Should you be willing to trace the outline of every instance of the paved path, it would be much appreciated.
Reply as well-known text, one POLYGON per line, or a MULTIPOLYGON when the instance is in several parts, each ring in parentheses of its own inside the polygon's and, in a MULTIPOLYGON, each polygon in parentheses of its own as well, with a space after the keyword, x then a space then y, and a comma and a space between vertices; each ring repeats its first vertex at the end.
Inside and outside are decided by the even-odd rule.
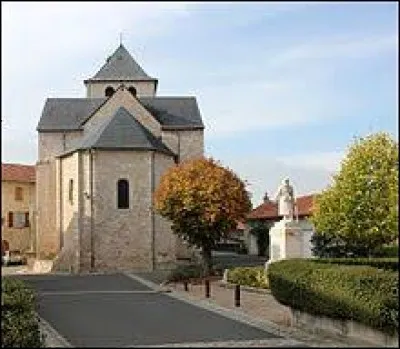
POLYGON ((99 347, 173 346, 234 346, 275 346, 301 346, 301 342, 284 338, 272 330, 250 325, 231 316, 225 316, 223 311, 217 312, 207 308, 197 306, 183 299, 176 292, 168 293, 160 292, 154 285, 134 275, 130 277, 122 274, 106 274, 102 275, 25 275, 13 276, 27 281, 37 290, 39 304, 38 313, 45 321, 47 326, 64 338, 64 346, 99 347))

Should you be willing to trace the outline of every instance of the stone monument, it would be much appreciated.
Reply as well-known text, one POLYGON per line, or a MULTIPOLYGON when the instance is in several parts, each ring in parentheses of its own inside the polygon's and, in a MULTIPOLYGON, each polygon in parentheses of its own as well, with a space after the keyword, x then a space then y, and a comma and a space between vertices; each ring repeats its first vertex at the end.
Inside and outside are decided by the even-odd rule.
POLYGON ((269 264, 279 260, 291 258, 308 258, 312 256, 310 240, 312 232, 297 220, 299 219, 294 220, 294 215, 296 203, 294 189, 290 183, 288 178, 285 178, 279 187, 275 196, 275 200, 278 204, 278 212, 279 216, 282 216, 282 219, 274 224, 269 231, 270 242, 269 247, 269 259, 264 266, 267 270, 269 264))

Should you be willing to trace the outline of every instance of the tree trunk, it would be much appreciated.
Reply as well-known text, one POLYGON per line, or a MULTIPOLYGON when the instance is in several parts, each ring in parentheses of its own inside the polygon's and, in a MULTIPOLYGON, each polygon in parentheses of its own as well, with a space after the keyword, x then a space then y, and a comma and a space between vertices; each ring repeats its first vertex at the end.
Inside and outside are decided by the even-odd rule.
POLYGON ((207 246, 203 246, 202 251, 203 262, 203 266, 204 276, 208 277, 211 273, 212 265, 212 257, 211 248, 207 246))

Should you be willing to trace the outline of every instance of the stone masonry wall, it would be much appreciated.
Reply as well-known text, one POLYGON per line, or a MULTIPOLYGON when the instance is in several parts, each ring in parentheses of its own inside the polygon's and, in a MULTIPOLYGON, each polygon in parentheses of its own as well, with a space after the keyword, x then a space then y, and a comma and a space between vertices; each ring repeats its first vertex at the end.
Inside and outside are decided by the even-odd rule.
POLYGON ((36 166, 36 180, 37 218, 36 222, 37 240, 37 251, 39 258, 55 256, 59 249, 59 234, 56 222, 57 205, 56 188, 56 165, 55 160, 48 160, 46 161, 39 161, 36 166))
POLYGON ((180 143, 180 161, 184 161, 190 158, 195 158, 203 156, 204 152, 204 134, 203 130, 185 130, 179 131, 180 143))
POLYGON ((61 159, 60 164, 61 169, 60 194, 59 200, 60 200, 61 207, 59 207, 60 213, 60 224, 59 231, 61 235, 60 240, 61 248, 53 267, 55 270, 72 271, 79 272, 79 186, 78 172, 79 160, 79 153, 76 152, 61 159), (72 197, 70 197, 70 180, 72 180, 72 197))
POLYGON ((155 118, 139 103, 137 99, 132 96, 126 89, 120 89, 89 119, 84 125, 84 130, 85 134, 89 130, 96 130, 107 120, 111 118, 120 107, 124 107, 145 127, 157 137, 161 135, 161 126, 155 118))
POLYGON ((97 151, 94 155, 94 236, 95 270, 122 270, 127 269, 152 270, 152 252, 151 245, 152 241, 151 232, 152 225, 151 214, 151 151, 97 151), (127 179, 129 183, 129 209, 117 209, 117 183, 119 179, 127 179))
MULTIPOLYGON (((171 223, 166 219, 155 213, 155 240, 156 262, 157 269, 166 269, 174 267, 176 260, 176 238, 170 227, 171 223)), ((154 189, 156 190, 162 176, 168 168, 175 165, 174 160, 169 156, 159 153, 154 153, 154 189)))
MULTIPOLYGON (((108 86, 113 87, 115 91, 122 83, 122 82, 91 82, 86 84, 87 90, 87 98, 102 98, 106 97, 105 95, 105 91, 108 86)), ((156 91, 156 85, 154 81, 140 81, 130 82, 126 81, 124 84, 127 89, 132 86, 136 89, 138 97, 145 97, 149 96, 150 97, 155 95, 156 91)))

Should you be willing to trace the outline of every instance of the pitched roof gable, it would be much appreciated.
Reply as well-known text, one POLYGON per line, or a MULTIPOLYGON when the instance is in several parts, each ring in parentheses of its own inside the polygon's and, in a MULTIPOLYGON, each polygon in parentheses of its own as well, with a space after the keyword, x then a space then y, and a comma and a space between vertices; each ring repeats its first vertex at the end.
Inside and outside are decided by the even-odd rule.
POLYGON ((105 98, 48 98, 43 109, 42 114, 37 127, 37 131, 65 131, 80 130, 82 122, 102 105, 107 99, 105 98))
POLYGON ((153 150, 162 152, 174 157, 174 153, 148 130, 135 119, 124 107, 120 107, 114 115, 114 116, 104 123, 99 130, 92 132, 85 136, 81 143, 78 147, 81 149, 87 149, 91 148, 96 149, 122 149, 153 150))
POLYGON ((94 76, 86 81, 107 80, 131 80, 140 81, 157 80, 150 77, 140 66, 133 58, 126 48, 121 44, 112 55, 108 58, 106 62, 94 76))
MULTIPOLYGON (((39 122, 37 128, 38 132, 57 132, 78 130, 82 130, 82 124, 89 119, 90 116, 108 100, 107 98, 49 98, 46 102, 39 122)), ((204 127, 196 99, 195 97, 141 97, 137 99, 157 120, 161 125, 163 129, 204 129, 204 127)))
MULTIPOLYGON (((269 219, 273 220, 281 218, 278 214, 278 204, 272 201, 267 201, 269 202, 265 202, 257 207, 247 215, 247 219, 269 219)), ((296 198, 297 211, 299 216, 308 216, 312 214, 313 202, 314 198, 317 194, 310 194, 312 195, 307 195, 296 198)))
POLYGON ((36 170, 35 166, 31 165, 12 164, 2 163, 1 170, 1 181, 8 181, 27 182, 34 183, 36 180, 36 170))

